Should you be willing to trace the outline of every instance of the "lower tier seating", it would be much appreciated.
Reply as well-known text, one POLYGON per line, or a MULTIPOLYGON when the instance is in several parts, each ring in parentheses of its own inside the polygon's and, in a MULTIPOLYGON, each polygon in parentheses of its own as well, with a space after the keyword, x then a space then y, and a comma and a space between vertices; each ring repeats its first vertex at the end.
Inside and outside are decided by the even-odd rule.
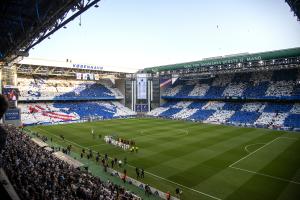
POLYGON ((242 126, 249 126, 269 128, 289 130, 300 130, 300 104, 298 103, 253 102, 232 102, 210 101, 190 102, 192 101, 174 101, 170 102, 167 102, 161 107, 154 109, 146 115, 151 116, 175 119, 185 119, 195 121, 200 121, 210 123, 226 124, 242 126))
MULTIPOLYGON (((130 200, 140 200, 142 199, 129 191, 126 191, 121 185, 117 185, 110 181, 101 180, 99 177, 95 177, 86 170, 82 170, 71 165, 55 156, 53 153, 56 149, 48 150, 39 146, 25 133, 13 126, 1 126, 1 129, 5 129, 7 133, 7 136, 5 148, 0 153, 0 163, 15 189, 21 200, 38 199, 72 199, 77 200, 81 199, 98 200, 98 199, 105 200, 119 199, 130 200)), ((2 200, 6 199, 2 193, 1 198, 2 200)))
POLYGON ((21 120, 24 125, 41 124, 50 123, 54 123, 70 121, 74 121, 92 119, 106 119, 126 117, 131 117, 137 114, 128 108, 124 106, 120 103, 116 101, 93 101, 91 102, 62 102, 40 103, 20 103, 19 107, 21 110, 21 120))

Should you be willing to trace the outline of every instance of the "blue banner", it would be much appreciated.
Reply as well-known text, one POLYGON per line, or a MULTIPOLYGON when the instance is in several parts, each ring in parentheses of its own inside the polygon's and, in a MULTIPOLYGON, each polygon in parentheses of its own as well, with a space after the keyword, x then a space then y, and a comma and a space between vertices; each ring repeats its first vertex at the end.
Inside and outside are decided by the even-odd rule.
POLYGON ((4 116, 5 118, 5 120, 20 120, 20 110, 18 109, 8 109, 4 116))
POLYGON ((137 104, 136 107, 136 112, 148 112, 148 104, 137 104))

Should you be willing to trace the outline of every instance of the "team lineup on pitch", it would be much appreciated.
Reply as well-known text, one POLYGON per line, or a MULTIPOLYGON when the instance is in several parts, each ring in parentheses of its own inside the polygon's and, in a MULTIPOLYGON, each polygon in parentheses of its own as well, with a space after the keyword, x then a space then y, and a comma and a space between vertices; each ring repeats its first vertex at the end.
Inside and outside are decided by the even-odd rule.
MULTIPOLYGON (((128 158, 128 163, 126 167, 129 176, 135 178, 134 168, 145 168, 145 177, 144 182, 165 192, 169 191, 173 192, 178 186, 183 192, 182 199, 239 199, 241 194, 246 194, 251 191, 251 198, 258 197, 263 193, 270 199, 275 197, 279 199, 296 199, 299 194, 300 175, 298 149, 299 151, 299 136, 292 133, 262 129, 241 128, 181 121, 154 119, 125 119, 121 120, 112 120, 96 122, 49 126, 40 126, 34 127, 30 129, 51 138, 60 145, 70 144, 74 146, 73 151, 78 152, 83 148, 89 149, 102 155, 106 154, 110 157, 119 159, 128 158), (132 153, 105 143, 102 139, 93 139, 90 132, 92 127, 96 134, 106 135, 114 133, 121 137, 134 140, 139 148, 139 153, 132 153), (270 191, 260 186, 264 184, 270 185, 270 191), (59 137, 60 133, 66 137, 64 142, 59 137), (283 158, 289 156, 289 161, 283 158), (253 182, 257 183, 253 189, 253 182)), ((120 172, 124 168, 118 168, 120 172)))

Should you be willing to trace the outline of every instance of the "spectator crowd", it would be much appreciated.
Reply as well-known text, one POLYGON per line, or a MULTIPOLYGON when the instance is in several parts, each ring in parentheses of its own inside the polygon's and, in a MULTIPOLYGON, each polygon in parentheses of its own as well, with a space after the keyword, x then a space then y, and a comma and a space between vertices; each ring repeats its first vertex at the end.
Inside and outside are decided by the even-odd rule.
POLYGON ((0 155, 0 159, 1 165, 4 169, 16 191, 21 199, 30 199, 34 200, 39 199, 92 199, 111 200, 120 199, 120 200, 141 199, 140 198, 121 187, 109 181, 102 181, 100 178, 92 176, 89 172, 76 168, 53 156, 50 152, 34 143, 28 135, 24 133, 19 129, 13 126, 5 126, 4 128, 8 133, 5 147, 0 155))

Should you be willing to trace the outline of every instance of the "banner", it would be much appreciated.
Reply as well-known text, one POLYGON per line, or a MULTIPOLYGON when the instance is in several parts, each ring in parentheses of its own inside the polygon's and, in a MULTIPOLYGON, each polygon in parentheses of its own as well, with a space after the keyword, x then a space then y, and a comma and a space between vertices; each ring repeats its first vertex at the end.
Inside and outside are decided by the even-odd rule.
POLYGON ((148 104, 136 104, 136 112, 148 112, 148 104))
POLYGON ((137 74, 137 99, 147 99, 147 80, 146 75, 148 74, 137 74))
POLYGON ((83 73, 82 76, 83 80, 87 80, 88 74, 87 73, 83 73))
POLYGON ((19 95, 19 91, 17 87, 15 86, 14 86, 7 85, 2 88, 2 94, 6 96, 8 100, 9 104, 10 109, 11 108, 15 108, 16 106, 16 102, 18 101, 19 95))
POLYGON ((172 78, 160 78, 160 88, 165 88, 171 85, 172 83, 172 78))
POLYGON ((89 76, 89 80, 94 80, 94 74, 90 73, 89 76))
POLYGON ((82 78, 82 74, 80 73, 76 73, 76 79, 77 79, 81 80, 82 78))
POLYGON ((20 109, 8 109, 4 116, 4 119, 7 120, 20 120, 20 109))

